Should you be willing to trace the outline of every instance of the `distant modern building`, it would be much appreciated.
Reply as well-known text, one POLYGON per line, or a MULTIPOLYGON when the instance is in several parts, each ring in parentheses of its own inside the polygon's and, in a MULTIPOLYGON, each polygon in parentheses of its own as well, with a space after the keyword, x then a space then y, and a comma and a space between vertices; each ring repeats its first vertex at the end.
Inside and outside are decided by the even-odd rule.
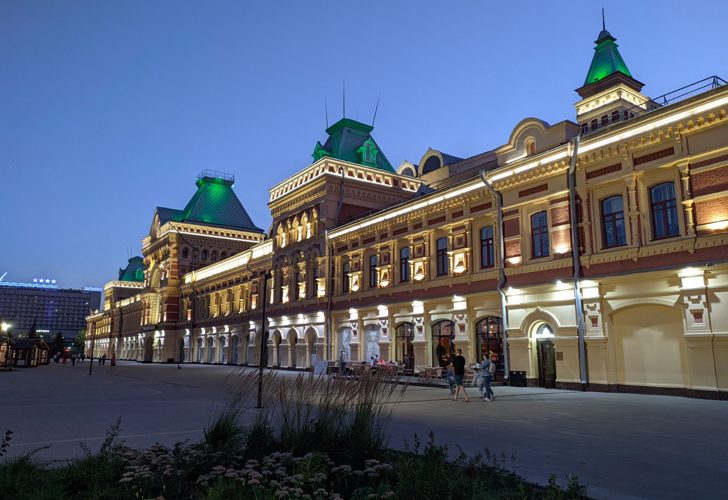
POLYGON ((11 334, 17 337, 29 333, 33 328, 42 337, 49 338, 60 332, 65 338, 75 338, 78 333, 86 327, 85 317, 100 307, 100 290, 95 288, 73 289, 61 289, 55 284, 43 282, 27 283, 20 283, 0 281, 0 320, 10 325, 11 334))
POLYGON ((624 63, 612 34, 602 29, 572 119, 553 124, 528 116, 510 129, 486 116, 489 126, 503 126, 505 143, 464 159, 429 147, 418 163, 404 161, 395 170, 371 135, 372 126, 344 118, 327 129, 327 141, 315 144, 312 163, 271 187, 268 205, 273 221, 267 237, 252 224, 222 176, 203 176, 200 190, 214 185, 220 197, 198 192, 187 207, 206 199, 199 211, 158 209, 143 247, 145 280, 135 296, 110 303, 108 311, 87 318, 96 348, 126 359, 258 365, 262 344, 268 347, 268 366, 309 369, 315 359, 338 359, 341 352, 352 361, 389 360, 422 374, 435 373, 447 364, 457 346, 469 361, 495 360, 498 378, 547 387, 652 392, 728 399, 728 201, 728 85, 716 76, 650 99, 624 63))

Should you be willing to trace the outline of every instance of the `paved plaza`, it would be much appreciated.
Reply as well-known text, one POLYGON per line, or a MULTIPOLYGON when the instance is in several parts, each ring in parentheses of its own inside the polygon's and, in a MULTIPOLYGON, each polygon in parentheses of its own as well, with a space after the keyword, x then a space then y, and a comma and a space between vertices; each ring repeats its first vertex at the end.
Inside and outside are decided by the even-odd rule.
MULTIPOLYGON (((728 483, 726 468, 728 461, 728 402, 669 397, 502 387, 496 388, 497 399, 491 403, 479 401, 476 388, 468 388, 472 403, 452 402, 444 387, 408 386, 403 402, 396 406, 390 428, 390 445, 399 448, 416 433, 424 440, 431 429, 437 442, 474 454, 485 449, 515 457, 510 468, 532 481, 545 482, 552 472, 563 482, 565 475, 576 474, 594 498, 724 498, 728 483)), ((11 457, 50 444, 36 455, 45 459, 63 459, 81 455, 80 441, 97 448, 109 426, 122 416, 121 437, 129 446, 142 447, 157 442, 168 445, 188 439, 197 440, 216 409, 226 404, 235 367, 184 365, 179 371, 176 365, 142 364, 121 362, 116 368, 94 366, 93 375, 88 376, 88 362, 76 366, 58 365, 0 373, 3 400, 0 415, 0 432, 14 430, 11 457)), ((294 372, 279 372, 284 376, 295 376, 294 372)))

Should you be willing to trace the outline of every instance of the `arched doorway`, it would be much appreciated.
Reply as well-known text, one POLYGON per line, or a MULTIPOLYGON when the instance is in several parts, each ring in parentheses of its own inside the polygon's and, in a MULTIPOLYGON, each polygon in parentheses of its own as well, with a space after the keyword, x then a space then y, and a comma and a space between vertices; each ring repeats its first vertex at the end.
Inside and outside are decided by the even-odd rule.
POLYGON ((450 363, 455 351, 454 338, 455 334, 454 323, 448 320, 443 320, 433 324, 432 329, 433 351, 433 365, 443 367, 447 367, 450 363))
POLYGON ((411 323, 402 323, 396 327, 397 349, 397 353, 398 359, 406 371, 414 371, 415 363, 415 358, 413 341, 414 337, 414 325, 411 323))
POLYGON ((305 359, 302 364, 304 368, 311 368, 317 359, 317 355, 316 344, 317 336, 315 331, 313 328, 309 328, 306 332, 305 336, 306 348, 306 354, 305 359))
POLYGON ((214 340, 212 337, 208 337, 207 342, 207 363, 213 363, 215 358, 215 349, 214 340))
POLYGON ((502 318, 495 316, 487 316, 476 323, 476 332, 477 358, 478 362, 482 362, 487 356, 496 366, 496 373, 502 373, 504 360, 503 351, 503 333, 502 318))
POLYGON ((241 341, 242 339, 241 352, 242 356, 241 360, 240 360, 242 364, 247 366, 249 363, 249 351, 250 335, 249 333, 242 336, 241 341))
POLYGON ((535 327, 534 334, 536 340, 537 348, 538 374, 539 386, 547 388, 555 388, 556 378, 556 360, 555 347, 553 342, 554 332, 553 328, 547 323, 540 323, 535 327))
POLYGON ((281 335, 280 331, 277 330, 272 333, 270 349, 271 351, 269 358, 271 362, 271 366, 276 367, 280 367, 280 353, 281 335))
POLYGON ((178 344, 178 362, 182 364, 185 360, 185 340, 182 338, 180 338, 178 344))
POLYGON ((197 358, 196 356, 197 363, 202 363, 204 359, 204 343, 202 338, 198 338, 196 344, 197 342, 197 358))
POLYGON ((148 363, 153 361, 154 349, 154 340, 151 335, 144 338, 144 345, 143 362, 148 363))
POLYGON ((230 345, 231 353, 231 364, 236 365, 239 363, 239 351, 238 353, 239 345, 239 338, 237 335, 233 335, 231 339, 231 347, 230 345))
POLYGON ((226 357, 226 352, 227 342, 225 337, 220 337, 219 340, 219 361, 221 364, 225 364, 227 360, 226 357))
POLYGON ((346 361, 348 362, 352 360, 351 340, 352 332, 351 328, 347 327, 343 327, 338 330, 338 351, 337 359, 341 359, 341 351, 344 351, 344 356, 346 361))
POLYGON ((376 363, 381 359, 379 342, 381 334, 381 329, 379 325, 365 325, 364 330, 366 345, 366 352, 365 361, 368 363, 376 363))
POLYGON ((288 366, 294 368, 297 366, 296 362, 297 347, 298 339, 295 330, 290 330, 287 337, 289 349, 288 366))

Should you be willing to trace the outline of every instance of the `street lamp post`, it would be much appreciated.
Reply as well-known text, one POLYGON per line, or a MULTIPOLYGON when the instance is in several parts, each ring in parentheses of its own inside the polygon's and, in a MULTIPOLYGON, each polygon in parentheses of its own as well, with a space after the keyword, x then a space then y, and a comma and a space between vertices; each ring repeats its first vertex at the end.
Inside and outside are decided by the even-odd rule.
POLYGON ((95 346, 95 323, 91 323, 91 349, 90 356, 89 375, 91 375, 92 374, 94 350, 95 346))
POLYGON ((266 306, 267 302, 267 284, 271 276, 271 272, 266 272, 263 277, 262 314, 262 326, 259 367, 258 378, 258 384, 257 403, 256 408, 260 409, 262 407, 263 376, 264 362, 266 358, 267 342, 268 335, 267 328, 266 306))

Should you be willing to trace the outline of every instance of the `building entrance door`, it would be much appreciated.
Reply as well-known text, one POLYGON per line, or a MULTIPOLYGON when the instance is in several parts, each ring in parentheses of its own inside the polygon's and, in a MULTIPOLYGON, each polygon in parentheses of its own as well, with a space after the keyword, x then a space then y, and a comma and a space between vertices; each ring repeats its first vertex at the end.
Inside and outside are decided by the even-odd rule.
POLYGON ((414 337, 414 325, 411 323, 403 323, 397 327, 396 332, 400 347, 400 358, 399 360, 402 364, 405 371, 410 372, 414 372, 415 362, 413 339, 414 337))
POLYGON ((538 360, 539 386, 547 388, 555 388, 556 374, 556 363, 555 348, 553 342, 550 340, 538 340, 537 344, 538 348, 538 360))

